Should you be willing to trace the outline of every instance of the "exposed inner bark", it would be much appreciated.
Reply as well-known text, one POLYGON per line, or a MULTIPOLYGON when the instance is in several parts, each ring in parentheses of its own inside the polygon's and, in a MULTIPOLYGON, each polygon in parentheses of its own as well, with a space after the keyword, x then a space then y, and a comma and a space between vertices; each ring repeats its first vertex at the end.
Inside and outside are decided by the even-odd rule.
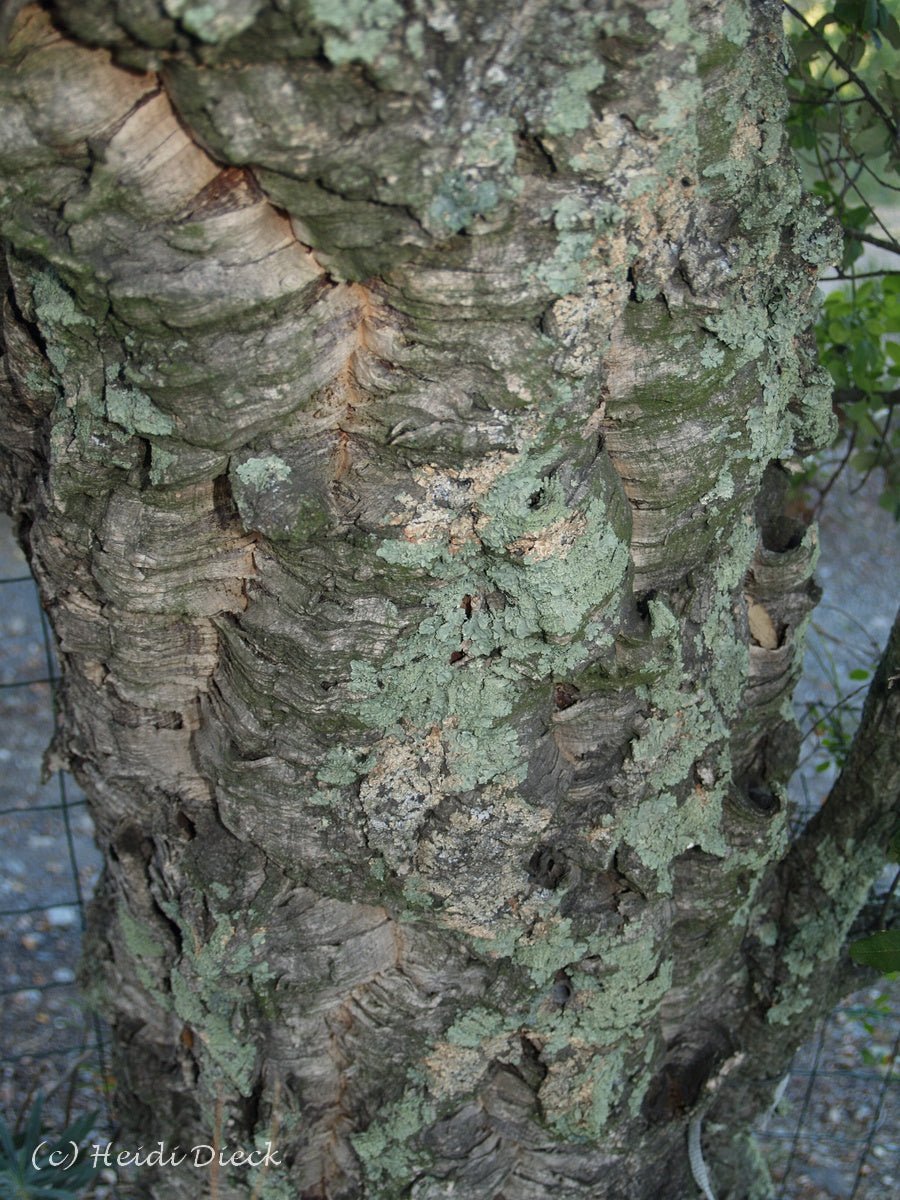
MULTIPOLYGON (((0 140, 6 261, 3 482, 59 639, 64 672, 62 754, 90 796, 107 867, 93 917, 87 980, 116 1030, 122 1119, 152 1140, 276 1141, 284 1167, 217 1178, 218 1196, 386 1197, 679 1197, 690 1194, 687 1123, 715 1104, 714 1160, 723 1195, 757 1194, 731 1139, 772 1090, 797 1038, 780 1018, 811 1013, 810 964, 826 972, 841 950, 838 935, 794 937, 800 918, 784 906, 785 784, 797 751, 790 705, 804 623, 814 602, 815 532, 784 523, 780 461, 830 435, 829 392, 812 356, 809 327, 817 269, 835 253, 831 234, 800 189, 784 139, 779 6, 764 4, 396 4, 61 0, 22 9, 9 35, 0 140), (790 955, 760 952, 793 937, 790 955)), ((152 1184, 155 1197, 196 1196, 198 1180, 169 1171, 152 1184)), ((877 835, 853 870, 861 904, 877 835)), ((826 910, 837 896, 826 872, 815 902, 826 910)))

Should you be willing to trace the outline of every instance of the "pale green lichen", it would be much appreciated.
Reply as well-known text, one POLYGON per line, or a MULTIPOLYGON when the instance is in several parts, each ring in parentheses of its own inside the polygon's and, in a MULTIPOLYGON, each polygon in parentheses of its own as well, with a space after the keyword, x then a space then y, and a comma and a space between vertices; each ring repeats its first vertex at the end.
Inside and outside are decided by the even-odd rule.
POLYGON ((514 730, 503 721, 512 714, 524 684, 545 680, 550 674, 570 671, 598 645, 611 640, 611 631, 599 620, 604 604, 618 604, 618 589, 629 565, 627 547, 610 523, 604 502, 597 496, 579 512, 568 510, 554 480, 542 481, 541 460, 519 464, 502 476, 481 501, 480 544, 470 543, 453 553, 439 537, 416 543, 398 539, 384 542, 377 553, 389 563, 424 569, 443 585, 427 597, 431 611, 379 666, 359 660, 350 667, 358 715, 372 728, 389 731, 404 720, 421 729, 443 723, 447 730, 448 764, 461 790, 519 770, 522 757, 514 730), (503 603, 485 604, 468 616, 460 600, 464 597, 502 596, 503 603), (583 636, 589 617, 595 621, 594 647, 583 636), (542 504, 536 509, 529 506, 529 498, 543 488, 542 504))
POLYGON ((462 1014, 448 1029, 445 1035, 446 1041, 453 1045, 469 1048, 476 1048, 485 1042, 516 1029, 521 1019, 519 1013, 505 1014, 478 1004, 462 1014))
POLYGON ((486 214, 496 207, 500 199, 500 192, 495 180, 474 178, 467 172, 457 169, 444 175, 427 210, 429 228, 442 233, 454 233, 468 226, 478 216, 486 214))
POLYGON ((691 655, 716 664, 716 669, 683 686, 681 633, 674 615, 658 601, 650 601, 651 629, 660 646, 656 657, 663 668, 658 678, 641 691, 650 708, 650 715, 631 747, 631 766, 626 763, 626 773, 644 786, 643 798, 618 816, 614 834, 633 847, 642 863, 657 872, 657 886, 664 895, 672 892, 672 860, 694 846, 720 858, 729 855, 729 846, 722 832, 723 805, 731 774, 728 746, 731 723, 740 705, 749 675, 749 653, 734 610, 734 593, 743 580, 757 542, 757 529, 751 518, 741 519, 733 525, 715 571, 715 587, 706 617, 695 636, 691 655), (703 785, 694 778, 694 765, 703 758, 710 762, 711 780, 703 785), (653 794, 645 794, 648 780, 653 794))
POLYGON ((687 0, 672 0, 663 7, 646 12, 646 20, 655 28, 662 32, 667 43, 674 45, 691 42, 698 54, 703 53, 707 43, 707 38, 697 30, 689 5, 687 0))
POLYGON ((725 359, 725 352, 721 347, 710 341, 705 341, 700 353, 700 362, 702 366, 711 369, 721 366, 725 359))
POLYGON ((237 466, 236 473, 243 484, 261 491, 279 482, 286 481, 290 476, 291 470, 286 461, 275 455, 264 457, 252 457, 237 466))
MULTIPOLYGON (((667 793, 647 799, 634 808, 628 810, 617 826, 619 833, 633 847, 644 864, 657 871, 659 892, 670 894, 672 890, 671 861, 695 845, 707 853, 723 857, 727 856, 729 847, 721 832, 722 802, 725 792, 725 784, 723 780, 716 787, 692 791, 686 800, 679 804, 674 796, 667 793)), ((702 741, 690 746, 682 759, 666 764, 683 778, 704 746, 702 741)))
POLYGON ((119 919, 126 945, 129 951, 136 959, 147 958, 160 958, 165 956, 165 949, 157 940, 146 926, 136 921, 125 909, 119 911, 119 919))
POLYGON ((701 499, 701 504, 711 504, 717 500, 724 499, 731 499, 735 493, 734 479, 728 467, 723 467, 719 474, 713 487, 701 499))
POLYGON ((833 266, 841 261, 842 253, 842 240, 841 231, 818 198, 812 197, 804 197, 804 202, 795 219, 792 249, 800 257, 810 264, 823 269, 833 266))
POLYGON ((145 435, 168 435, 174 432, 175 427, 171 418, 156 407, 151 398, 137 388, 107 381, 104 393, 106 413, 109 420, 119 425, 129 433, 135 433, 145 435))
POLYGON ((572 922, 567 918, 552 915, 536 929, 534 935, 523 935, 517 943, 511 957, 516 962, 524 966, 537 986, 544 986, 552 980, 557 971, 574 962, 578 962, 588 953, 590 948, 587 942, 572 935, 572 922))
POLYGON ((368 865, 369 872, 376 880, 383 881, 386 876, 386 865, 384 860, 381 856, 377 856, 370 859, 368 865))
POLYGON ((184 977, 178 967, 171 971, 170 980, 174 1009, 180 1019, 188 1025, 203 1031, 203 1048, 222 1077, 226 1079, 245 1097, 251 1094, 254 1068, 256 1060, 256 1048, 250 1040, 245 1041, 234 1031, 234 1002, 222 1002, 223 997, 207 986, 199 993, 193 980, 184 977))
POLYGON ((662 177, 670 166, 696 149, 697 137, 695 116, 702 94, 702 86, 699 80, 690 77, 677 80, 664 90, 660 96, 657 109, 647 127, 661 134, 678 134, 669 147, 663 147, 656 165, 656 172, 662 177))
POLYGON ((420 878, 414 875, 406 878, 404 882, 402 892, 405 900, 415 909, 426 909, 432 907, 434 902, 433 898, 420 878))
MULTIPOLYGON (((244 1187, 255 1200, 297 1200, 296 1184, 284 1168, 277 1174, 265 1167, 252 1168, 248 1173, 244 1187)), ((264 1139, 257 1137, 256 1148, 263 1159, 268 1148, 264 1139)))
POLYGON ((309 0, 310 13, 324 32, 324 48, 327 56, 335 66, 354 61, 374 64, 383 53, 390 41, 393 30, 404 17, 404 8, 394 0, 309 0))
POLYGON ((405 32, 404 37, 407 48, 414 59, 421 60, 424 56, 425 50, 424 31, 424 27, 421 21, 416 20, 410 23, 405 32))
POLYGON ((761 924, 756 930, 756 936, 761 944, 767 947, 771 947, 776 944, 778 937, 778 929, 777 924, 773 921, 768 921, 761 924))
POLYGON ((182 927, 185 947, 181 963, 173 967, 169 977, 174 1010, 184 1023, 203 1031, 202 1047, 214 1069, 244 1096, 251 1094, 257 1053, 256 1041, 251 1035, 242 1035, 242 1006, 246 999, 244 985, 247 977, 258 998, 273 972, 261 957, 264 949, 264 935, 260 930, 250 938, 236 936, 236 928, 228 917, 213 912, 215 924, 211 934, 201 944, 192 929, 185 927, 178 907, 167 903, 163 908, 168 916, 182 927))
POLYGON ((414 1173, 414 1169, 421 1170, 427 1159, 427 1154, 416 1146, 416 1136, 434 1122, 436 1115, 435 1106, 426 1098, 420 1085, 408 1089, 401 1098, 380 1108, 377 1119, 365 1131, 351 1136, 352 1145, 362 1164, 368 1180, 376 1186, 386 1180, 394 1180, 397 1185, 408 1184, 414 1173))
POLYGON ((119 921, 127 950, 132 957, 135 971, 140 982, 159 1003, 166 1004, 158 979, 148 965, 148 960, 159 959, 165 957, 165 948, 157 940, 146 926, 135 920, 127 910, 121 909, 119 913, 119 921))
POLYGON ((342 746, 331 747, 324 757, 317 771, 317 781, 326 785, 339 786, 355 783, 371 767, 371 761, 360 756, 354 751, 342 746))
POLYGON ((812 873, 830 902, 803 916, 798 922, 781 953, 781 961, 789 976, 779 989, 775 1002, 766 1015, 771 1024, 789 1024, 793 1017, 806 1011, 816 1002, 814 979, 822 962, 835 961, 845 944, 848 933, 868 893, 876 866, 870 855, 864 852, 862 862, 854 841, 839 845, 832 839, 822 839, 812 873))
POLYGON ((624 1067, 625 1057, 621 1049, 603 1054, 591 1054, 582 1067, 571 1060, 552 1065, 540 1091, 541 1103, 548 1124, 563 1137, 581 1139, 585 1138, 596 1139, 602 1133, 613 1107, 621 1098, 626 1082, 624 1067))
POLYGON ((549 135, 571 135, 587 127, 594 116, 589 95, 601 85, 605 77, 605 69, 602 62, 595 60, 570 69, 565 74, 562 80, 551 89, 544 116, 544 128, 549 135))
POLYGON ((150 481, 158 486, 165 482, 169 471, 178 461, 178 456, 153 442, 151 449, 150 481))
POLYGON ((437 236, 445 236, 467 228, 478 218, 488 216, 502 203, 520 193, 522 182, 514 171, 517 148, 515 123, 506 118, 488 119, 469 136, 460 152, 456 165, 440 174, 437 186, 424 214, 426 227, 437 236))
POLYGON ((552 256, 536 266, 529 264, 526 274, 543 282, 555 295, 564 296, 577 292, 583 285, 598 234, 610 228, 622 215, 621 209, 616 205, 599 202, 589 205, 576 195, 563 198, 552 210, 553 223, 558 233, 557 244, 552 256))
MULTIPOLYGON (((605 964, 602 982, 577 970, 569 972, 573 992, 565 1008, 543 1006, 531 1023, 543 1044, 542 1058, 550 1064, 548 1076, 541 1087, 540 1098, 546 1119, 556 1129, 570 1136, 598 1136, 607 1122, 613 1105, 621 1099, 628 1076, 624 1068, 626 1048, 622 1043, 623 1034, 638 1042, 645 1039, 645 1030, 652 1025, 655 1013, 672 984, 672 963, 661 958, 653 933, 643 933, 623 944, 614 944, 610 938, 590 950, 605 964)), ((643 1087, 638 1079, 638 1092, 646 1091, 646 1074, 643 1087)))
POLYGON ((79 310, 71 293, 63 286, 55 272, 51 268, 36 274, 33 279, 33 301, 36 313, 41 321, 53 326, 69 327, 91 324, 89 318, 79 310))
POLYGON ((180 20, 185 29, 210 44, 223 43, 250 27, 263 4, 263 0, 204 0, 200 4, 190 0, 164 0, 164 7, 168 15, 180 20))
POLYGON ((724 6, 722 32, 725 38, 730 42, 740 47, 745 45, 750 35, 751 29, 751 24, 749 15, 745 8, 739 3, 730 3, 724 6))

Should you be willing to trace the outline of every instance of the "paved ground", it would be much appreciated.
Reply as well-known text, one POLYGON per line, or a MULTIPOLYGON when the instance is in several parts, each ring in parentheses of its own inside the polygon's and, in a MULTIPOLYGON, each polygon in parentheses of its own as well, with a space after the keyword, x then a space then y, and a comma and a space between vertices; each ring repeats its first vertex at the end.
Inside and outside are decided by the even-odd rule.
POLYGON ((82 929, 80 901, 89 897, 99 873, 99 859, 83 797, 74 783, 55 774, 46 782, 40 781, 42 755, 52 736, 54 721, 49 677, 56 665, 48 661, 39 605, 25 561, 12 539, 6 517, 0 518, 0 843, 4 847, 0 872, 0 1018, 2 1022, 2 1069, 0 1073, 0 1110, 8 1120, 17 1115, 39 1088, 54 1092, 49 1104, 56 1121, 62 1120, 71 1089, 75 1111, 96 1107, 98 1075, 94 1022, 84 1011, 75 983, 82 929))

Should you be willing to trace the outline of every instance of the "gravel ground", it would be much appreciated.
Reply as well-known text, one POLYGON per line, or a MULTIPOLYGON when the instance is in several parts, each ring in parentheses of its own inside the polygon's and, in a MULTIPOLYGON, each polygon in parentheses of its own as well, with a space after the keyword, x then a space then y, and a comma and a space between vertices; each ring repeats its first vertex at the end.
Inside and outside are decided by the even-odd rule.
MULTIPOLYGON (((101 1026, 84 1010, 74 985, 82 928, 82 905, 99 877, 100 864, 82 794, 72 781, 57 774, 40 783, 41 758, 53 732, 52 705, 40 612, 31 581, 0 583, 0 838, 5 849, 0 870, 0 1024, 0 1111, 12 1126, 42 1089, 54 1133, 77 1114, 98 1110, 95 1140, 107 1141, 110 1128, 104 1097, 101 1026)), ((777 1186, 772 1200, 880 1200, 900 1194, 900 1078, 893 1070, 897 1049, 900 981, 872 987, 850 998, 824 1022, 818 1037, 799 1052, 780 1104, 756 1132, 777 1186)), ((896 591, 897 537, 892 520, 878 507, 872 485, 855 495, 842 483, 835 488, 821 526, 822 552, 818 575, 826 591, 811 628, 804 679, 798 692, 798 711, 804 727, 815 723, 808 706, 818 703, 820 713, 860 686, 848 673, 871 665, 890 630, 896 591)), ((826 795, 835 769, 816 770, 827 759, 813 734, 805 746, 806 762, 792 785, 798 814, 810 814, 826 795)), ((28 576, 24 559, 10 536, 8 520, 0 518, 0 581, 28 576)), ((99 1200, 127 1200, 128 1180, 100 1171, 89 1194, 99 1200)))

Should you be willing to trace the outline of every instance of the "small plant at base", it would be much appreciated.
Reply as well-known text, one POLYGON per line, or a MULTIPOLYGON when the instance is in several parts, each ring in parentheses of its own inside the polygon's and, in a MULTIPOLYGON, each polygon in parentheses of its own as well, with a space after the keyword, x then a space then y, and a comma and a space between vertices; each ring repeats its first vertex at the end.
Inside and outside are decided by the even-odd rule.
POLYGON ((60 1135, 49 1135, 43 1121, 43 1097, 38 1093, 21 1131, 15 1132, 0 1115, 0 1200, 69 1200, 82 1194, 93 1180, 94 1170, 81 1146, 96 1121, 97 1113, 86 1114, 74 1121, 60 1135))

